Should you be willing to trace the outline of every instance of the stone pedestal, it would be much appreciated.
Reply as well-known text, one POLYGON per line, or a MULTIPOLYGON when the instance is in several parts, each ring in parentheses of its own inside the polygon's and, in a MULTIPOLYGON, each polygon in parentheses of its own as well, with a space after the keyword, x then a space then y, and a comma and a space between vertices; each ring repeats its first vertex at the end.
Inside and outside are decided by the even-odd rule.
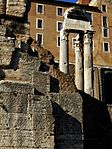
POLYGON ((79 34, 78 37, 75 42, 75 82, 76 86, 78 89, 83 91, 83 82, 84 84, 83 79, 83 63, 82 48, 82 44, 79 38, 79 34))
POLYGON ((90 32, 85 32, 84 37, 84 91, 92 96, 93 96, 93 69, 92 54, 92 34, 94 33, 90 32))
POLYGON ((64 30, 62 29, 60 32, 60 71, 61 71, 66 74, 70 73, 69 72, 69 60, 68 45, 68 33, 64 30))

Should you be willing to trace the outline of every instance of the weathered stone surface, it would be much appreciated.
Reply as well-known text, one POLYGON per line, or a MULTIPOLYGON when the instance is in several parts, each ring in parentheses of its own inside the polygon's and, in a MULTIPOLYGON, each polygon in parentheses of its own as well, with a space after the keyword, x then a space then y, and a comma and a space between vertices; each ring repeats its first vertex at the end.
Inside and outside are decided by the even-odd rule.
POLYGON ((0 103, 2 110, 2 112, 9 113, 27 113, 28 100, 28 96, 30 95, 26 94, 23 94, 15 92, 13 93, 9 93, 1 92, 0 95, 0 103))
POLYGON ((0 80, 0 92, 10 92, 8 93, 14 92, 28 94, 33 94, 34 92, 34 84, 29 83, 25 82, 11 81, 6 80, 2 80, 1 82, 0 80))
POLYGON ((24 69, 28 69, 38 71, 40 67, 40 60, 36 57, 30 56, 26 53, 20 53, 19 63, 18 68, 24 69))
POLYGON ((10 0, 4 1, 6 0, 0 0, 0 14, 6 14, 12 16, 19 17, 23 17, 24 15, 28 10, 26 9, 29 9, 29 4, 27 4, 31 2, 28 0, 29 1, 21 0, 10 0))
MULTIPOLYGON (((4 37, 6 33, 6 27, 4 25, 0 25, 0 35, 1 35, 1 38, 0 39, 2 38, 6 38, 4 37)), ((0 41, 1 41, 1 40, 0 41)))
POLYGON ((36 91, 37 89, 37 95, 38 93, 39 91, 41 95, 42 94, 43 94, 51 92, 50 91, 50 75, 48 73, 44 72, 34 72, 33 76, 33 80, 35 88, 36 91))
POLYGON ((6 70, 1 70, 3 71, 5 76, 4 75, 4 80, 13 80, 17 81, 30 82, 31 84, 32 80, 33 74, 34 71, 32 70, 30 71, 26 69, 17 69, 16 71, 12 69, 6 69, 8 70, 4 69, 6 70))
MULTIPOLYGON (((0 65, 3 66, 4 65, 5 66, 9 66, 11 61, 12 56, 12 52, 16 49, 14 47, 10 47, 12 48, 8 50, 10 51, 5 51, 8 49, 6 48, 2 46, 2 47, 6 49, 6 50, 3 51, 3 49, 1 53, 0 51, 0 65), (4 56, 5 54, 5 58, 4 56)), ((0 50, 1 52, 1 47, 0 50)))

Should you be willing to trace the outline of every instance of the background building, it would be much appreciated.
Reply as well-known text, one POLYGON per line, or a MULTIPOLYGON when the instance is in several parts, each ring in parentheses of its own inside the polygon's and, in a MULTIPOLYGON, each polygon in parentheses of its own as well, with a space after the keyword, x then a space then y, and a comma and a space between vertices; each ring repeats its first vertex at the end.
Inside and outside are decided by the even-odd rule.
MULTIPOLYGON (((74 5, 72 4, 74 3, 62 2, 55 1, 37 0, 32 0, 31 4, 31 8, 29 14, 29 20, 31 23, 31 27, 30 31, 31 37, 37 41, 39 41, 39 44, 41 44, 41 46, 51 51, 55 58, 55 60, 59 60, 59 55, 60 37, 60 31, 62 27, 64 18, 63 15, 66 9, 74 5)), ((74 52, 75 54, 74 45, 74 38, 75 34, 71 33, 69 37, 69 44, 70 54, 69 52, 70 57, 70 61, 72 62, 76 61, 74 59, 74 52)))

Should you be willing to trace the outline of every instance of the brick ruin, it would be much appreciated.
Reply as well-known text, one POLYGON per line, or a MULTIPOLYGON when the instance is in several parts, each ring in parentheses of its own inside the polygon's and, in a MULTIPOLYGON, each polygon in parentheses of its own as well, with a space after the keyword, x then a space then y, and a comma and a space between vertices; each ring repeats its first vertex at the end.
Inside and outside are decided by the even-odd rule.
MULTIPOLYGON (((75 85, 73 75, 66 75, 59 71, 58 66, 54 61, 53 55, 48 51, 39 46, 34 42, 30 36, 30 25, 27 19, 27 14, 29 10, 30 5, 30 1, 22 0, 10 1, 12 0, 0 0, 0 61, 0 149, 71 149, 107 149, 105 148, 112 149, 112 126, 111 119, 112 113, 111 108, 108 110, 107 106, 102 102, 78 90, 75 85)), ((73 70, 71 68, 71 73, 73 70)))

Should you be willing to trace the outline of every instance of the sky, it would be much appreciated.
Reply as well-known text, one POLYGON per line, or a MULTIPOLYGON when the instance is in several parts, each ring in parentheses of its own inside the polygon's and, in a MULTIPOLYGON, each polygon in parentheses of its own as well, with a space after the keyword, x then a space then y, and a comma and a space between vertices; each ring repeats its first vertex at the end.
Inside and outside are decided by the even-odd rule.
POLYGON ((63 0, 61 1, 70 2, 74 2, 74 0, 63 0))
POLYGON ((75 2, 77 0, 61 0, 59 1, 71 2, 75 2))

